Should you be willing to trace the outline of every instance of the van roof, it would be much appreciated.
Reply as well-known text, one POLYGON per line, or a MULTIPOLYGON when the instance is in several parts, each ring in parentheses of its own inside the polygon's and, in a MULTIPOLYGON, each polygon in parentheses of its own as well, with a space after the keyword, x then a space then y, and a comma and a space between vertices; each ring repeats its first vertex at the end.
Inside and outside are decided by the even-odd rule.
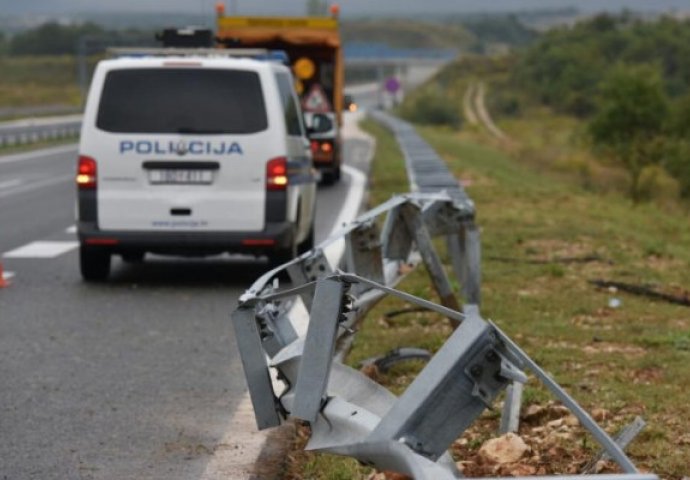
POLYGON ((113 59, 103 60, 99 62, 99 66, 108 70, 113 69, 136 68, 196 67, 237 69, 261 71, 266 70, 288 70, 287 67, 276 62, 248 58, 197 56, 168 56, 164 57, 154 56, 142 56, 140 57, 122 57, 113 59))

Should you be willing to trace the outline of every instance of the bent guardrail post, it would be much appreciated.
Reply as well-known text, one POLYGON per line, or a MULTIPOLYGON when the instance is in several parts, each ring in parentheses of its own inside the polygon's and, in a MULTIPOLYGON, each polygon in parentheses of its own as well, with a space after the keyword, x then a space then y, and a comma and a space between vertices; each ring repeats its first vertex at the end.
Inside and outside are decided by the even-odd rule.
POLYGON ((255 311, 250 305, 237 309, 232 315, 233 324, 236 334, 237 342, 250 396, 254 410, 257 426, 260 430, 281 425, 280 408, 273 389, 262 345, 259 324, 256 320, 255 311))
POLYGON ((381 237, 376 223, 371 219, 359 225, 346 236, 346 267, 347 271, 354 271, 359 273, 380 283, 385 282, 381 237))
POLYGON ((325 392, 329 377, 335 349, 335 343, 338 329, 343 313, 344 299, 347 289, 345 283, 329 278, 317 281, 308 329, 298 372, 292 416, 310 422, 315 422, 325 399, 325 392))
MULTIPOLYGON (((420 207, 412 204, 407 204, 403 206, 402 215, 411 237, 413 237, 419 251, 432 281, 432 284, 440 298, 443 305, 453 310, 459 310, 459 304, 453 293, 452 288, 442 264, 433 246, 430 235, 423 220, 420 207)), ((456 328, 458 324, 451 321, 456 328)))

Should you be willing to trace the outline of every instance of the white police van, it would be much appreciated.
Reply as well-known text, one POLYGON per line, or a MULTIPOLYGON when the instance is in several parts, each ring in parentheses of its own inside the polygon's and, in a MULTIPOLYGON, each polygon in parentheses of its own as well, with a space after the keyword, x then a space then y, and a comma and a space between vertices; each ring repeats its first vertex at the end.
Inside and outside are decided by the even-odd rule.
POLYGON ((267 255, 272 261, 281 263, 313 246, 316 184, 310 151, 290 69, 277 62, 248 58, 218 57, 210 54, 191 56, 149 55, 103 60, 96 68, 86 104, 81 135, 77 175, 78 197, 78 230, 81 274, 86 281, 105 280, 109 274, 112 254, 118 254, 127 262, 141 261, 146 253, 194 256, 229 252, 267 255))

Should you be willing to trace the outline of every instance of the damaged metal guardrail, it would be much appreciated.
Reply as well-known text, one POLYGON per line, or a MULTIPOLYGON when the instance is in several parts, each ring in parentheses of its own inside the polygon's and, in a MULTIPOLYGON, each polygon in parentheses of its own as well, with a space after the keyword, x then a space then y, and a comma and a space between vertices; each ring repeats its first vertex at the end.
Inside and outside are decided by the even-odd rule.
POLYGON ((442 181, 440 160, 426 144, 403 123, 389 117, 385 119, 401 141, 415 192, 396 197, 364 214, 311 251, 261 276, 241 298, 232 316, 237 341, 259 429, 272 428, 291 418, 309 423, 312 435, 306 449, 350 456, 382 470, 395 471, 419 479, 449 479, 462 478, 447 449, 508 386, 525 384, 528 371, 567 407, 625 473, 598 476, 639 480, 656 479, 654 474, 640 474, 620 447, 562 388, 493 323, 482 318, 479 309, 479 235, 474 223, 475 207, 448 171, 442 181), (344 365, 336 358, 339 345, 351 338, 359 320, 385 295, 392 295, 445 316, 456 328, 451 336, 399 398, 358 371, 344 365), (424 263, 441 304, 395 289, 408 267, 424 263), (445 236, 455 273, 462 288, 465 302, 461 308, 431 238, 445 236), (344 238, 347 250, 341 265, 329 263, 324 253, 330 245, 344 238), (281 289, 279 278, 288 275, 291 285, 281 289), (430 193, 434 182, 448 183, 430 193), (430 162, 416 162, 417 154, 430 162))

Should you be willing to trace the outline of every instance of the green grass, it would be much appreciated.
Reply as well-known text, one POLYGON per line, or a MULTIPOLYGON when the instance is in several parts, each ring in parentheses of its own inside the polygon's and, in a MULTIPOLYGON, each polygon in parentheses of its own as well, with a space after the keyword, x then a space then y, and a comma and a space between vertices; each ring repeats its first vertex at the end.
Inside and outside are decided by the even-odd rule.
MULTIPOLYGON (((62 105, 79 106, 81 101, 81 95, 78 84, 77 63, 75 56, 34 56, 20 57, 0 56, 0 107, 20 107, 61 104, 62 105)), ((90 59, 89 68, 93 67, 94 59, 90 59)))
MULTIPOLYGON (((633 207, 622 193, 596 193, 565 177, 555 168, 536 169, 493 146, 478 143, 480 136, 420 127, 420 132, 448 162, 453 172, 468 185, 467 191, 476 203, 482 235, 483 315, 494 320, 587 409, 605 408, 614 415, 605 427, 614 432, 639 413, 649 425, 628 450, 640 468, 651 470, 665 478, 680 478, 687 474, 690 446, 685 439, 690 408, 687 398, 687 386, 690 382, 690 309, 619 292, 599 291, 586 281, 595 278, 657 285, 669 291, 687 289, 690 283, 690 219, 686 213, 649 204, 633 207), (606 261, 564 264, 549 260, 596 254, 606 261), (614 309, 607 306, 610 298, 619 298, 623 305, 614 309)), ((451 331, 446 320, 430 314, 412 314, 386 319, 384 313, 405 306, 388 298, 369 314, 358 334, 348 361, 354 367, 363 359, 404 345, 438 350, 451 331)), ((377 204, 407 189, 407 181, 394 139, 379 126, 367 122, 366 127, 378 140, 372 175, 371 205, 377 204)), ((351 460, 302 453, 306 461, 287 478, 324 479, 365 479, 370 472, 351 460)), ((402 391, 422 365, 407 363, 382 376, 381 382, 398 394, 402 391)), ((404 281, 400 288, 422 297, 436 299, 423 268, 419 268, 404 281)), ((546 401, 548 393, 531 381, 526 392, 526 404, 546 401)), ((471 439, 471 447, 476 448, 493 429, 471 439)), ((495 425, 495 415, 488 417, 489 424, 495 425)))

